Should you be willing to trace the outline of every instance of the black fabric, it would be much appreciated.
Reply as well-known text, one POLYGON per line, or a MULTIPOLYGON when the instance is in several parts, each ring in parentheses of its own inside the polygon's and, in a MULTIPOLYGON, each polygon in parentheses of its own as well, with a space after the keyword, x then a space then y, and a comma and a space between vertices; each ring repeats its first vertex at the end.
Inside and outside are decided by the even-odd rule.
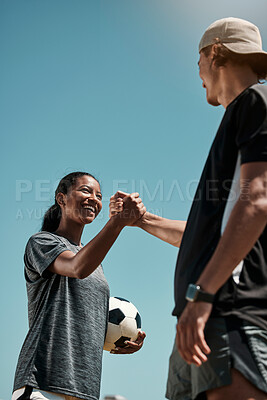
POLYGON ((24 393, 16 400, 30 400, 30 397, 32 393, 33 389, 33 388, 27 385, 26 387, 25 385, 25 388, 24 393))
POLYGON ((205 393, 201 393, 197 396, 196 400, 207 400, 207 397, 205 393))
MULTIPOLYGON (((250 162, 267 161, 267 86, 259 85, 254 85, 240 94, 227 108, 214 140, 201 176, 200 180, 190 212, 178 256, 175 277, 175 307, 172 315, 180 316, 186 304, 185 295, 189 283, 195 283, 201 274, 214 252, 221 237, 222 222, 239 155, 242 164, 250 162)), ((215 295, 212 317, 235 315, 267 330, 267 309, 266 305, 267 289, 267 232, 266 228, 245 259, 238 286, 231 277, 215 295)))
POLYGON ((254 385, 267 394, 267 374, 266 360, 267 332, 243 320, 233 317, 225 318, 225 319, 230 351, 231 367, 241 372, 242 375, 254 385))
POLYGON ((244 365, 246 365, 249 370, 254 372, 255 376, 259 373, 257 365, 250 352, 246 334, 242 329, 243 325, 243 321, 238 319, 232 318, 226 318, 225 320, 227 328, 228 334, 229 346, 233 354, 234 351, 234 358, 230 352, 231 360, 231 367, 234 368, 236 359, 240 359, 244 365))

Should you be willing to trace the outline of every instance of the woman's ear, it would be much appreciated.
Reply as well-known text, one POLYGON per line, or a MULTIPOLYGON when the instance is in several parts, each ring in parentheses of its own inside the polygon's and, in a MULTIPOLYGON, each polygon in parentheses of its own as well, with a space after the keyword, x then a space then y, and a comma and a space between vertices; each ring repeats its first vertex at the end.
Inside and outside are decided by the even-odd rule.
POLYGON ((64 207, 65 205, 65 195, 62 193, 58 193, 56 196, 56 200, 59 205, 59 206, 64 207))

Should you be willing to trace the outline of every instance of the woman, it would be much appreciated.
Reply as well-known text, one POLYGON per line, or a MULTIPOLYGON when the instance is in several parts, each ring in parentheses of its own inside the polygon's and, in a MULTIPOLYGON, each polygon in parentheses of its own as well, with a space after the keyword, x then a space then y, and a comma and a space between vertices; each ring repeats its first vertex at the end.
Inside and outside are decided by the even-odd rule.
MULTIPOLYGON (((80 399, 95 400, 99 398, 102 356, 103 347, 107 323, 109 296, 109 289, 100 264, 124 227, 133 223, 143 215, 145 208, 136 192, 125 199, 123 212, 111 218, 100 232, 83 248, 81 238, 84 226, 94 221, 102 207, 102 197, 99 183, 92 175, 82 172, 75 172, 66 176, 60 181, 55 193, 55 203, 45 214, 41 232, 35 234, 28 241, 25 252, 25 274, 28 298, 29 331, 23 345, 19 358, 15 376, 14 392, 11 400, 42 399, 80 399)), ((145 336, 142 332, 135 342, 128 342, 124 349, 116 349, 114 353, 133 353, 141 348, 145 336)))

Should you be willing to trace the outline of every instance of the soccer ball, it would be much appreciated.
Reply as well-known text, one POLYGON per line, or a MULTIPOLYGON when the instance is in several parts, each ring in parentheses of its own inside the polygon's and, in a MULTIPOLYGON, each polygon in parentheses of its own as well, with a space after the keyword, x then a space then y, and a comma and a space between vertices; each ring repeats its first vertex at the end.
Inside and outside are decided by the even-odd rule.
POLYGON ((116 297, 111 297, 109 301, 109 313, 108 326, 104 346, 104 350, 110 351, 116 347, 124 347, 126 346, 124 342, 127 340, 135 341, 137 339, 138 333, 141 329, 141 318, 139 313, 135 306, 130 302, 124 298, 116 297))

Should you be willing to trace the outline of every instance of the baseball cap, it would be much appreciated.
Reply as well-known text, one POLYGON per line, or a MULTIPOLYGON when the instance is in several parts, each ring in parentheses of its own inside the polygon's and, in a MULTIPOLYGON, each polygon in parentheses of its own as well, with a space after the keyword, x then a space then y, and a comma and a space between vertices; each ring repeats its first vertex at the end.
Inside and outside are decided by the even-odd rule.
POLYGON ((222 44, 231 51, 240 54, 262 54, 266 56, 266 62, 267 60, 267 53, 262 48, 262 39, 258 27, 248 21, 241 19, 232 17, 228 17, 215 21, 207 28, 200 41, 199 46, 199 52, 206 47, 220 42, 222 44))

